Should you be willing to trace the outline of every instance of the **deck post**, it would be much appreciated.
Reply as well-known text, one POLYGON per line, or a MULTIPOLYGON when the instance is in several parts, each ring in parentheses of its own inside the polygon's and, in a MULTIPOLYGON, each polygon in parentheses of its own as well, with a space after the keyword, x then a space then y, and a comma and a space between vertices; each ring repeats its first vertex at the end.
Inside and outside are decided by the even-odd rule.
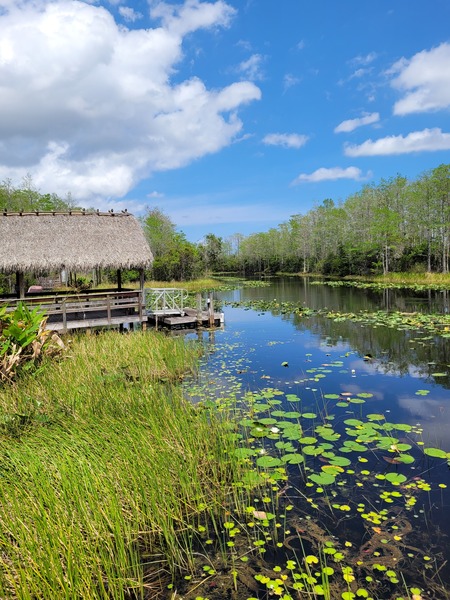
POLYGON ((209 326, 213 328, 215 323, 214 318, 214 310, 212 293, 210 292, 209 291, 208 298, 208 312, 209 326))
POLYGON ((202 298, 201 293, 197 293, 196 297, 197 303, 197 308, 196 306, 197 312, 196 316, 197 320, 197 324, 200 328, 202 324, 202 298))
POLYGON ((138 313, 140 322, 142 323, 143 319, 143 299, 144 297, 143 290, 142 290, 138 292, 137 301, 138 299, 138 313))
POLYGON ((108 294, 107 299, 107 316, 108 324, 111 324, 111 298, 108 294))
POLYGON ((67 333, 67 315, 66 308, 67 306, 66 299, 63 299, 62 304, 62 314, 63 328, 63 332, 66 333, 67 333))

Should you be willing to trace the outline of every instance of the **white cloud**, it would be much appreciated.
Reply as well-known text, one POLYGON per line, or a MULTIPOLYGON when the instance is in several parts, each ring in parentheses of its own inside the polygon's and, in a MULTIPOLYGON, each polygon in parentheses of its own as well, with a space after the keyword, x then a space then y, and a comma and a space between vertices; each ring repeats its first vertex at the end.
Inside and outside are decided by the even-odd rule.
POLYGON ((363 68, 359 68, 351 74, 349 78, 350 80, 356 78, 358 79, 363 77, 368 74, 373 70, 371 69, 363 68))
POLYGON ((379 113, 374 112, 376 113, 366 114, 359 118, 352 119, 341 122, 334 130, 335 133, 345 132, 347 133, 352 131, 362 126, 378 122, 380 118, 379 113))
POLYGON ((248 60, 241 62, 237 68, 238 72, 251 81, 255 81, 262 80, 264 76, 262 69, 262 63, 264 59, 262 55, 258 54, 253 54, 248 60))
POLYGON ((283 86, 285 91, 301 82, 301 79, 289 73, 284 76, 283 81, 283 86))
POLYGON ((117 10, 119 10, 119 14, 123 17, 125 21, 130 22, 134 22, 142 18, 143 15, 139 12, 135 11, 132 7, 122 6, 117 10))
POLYGON ((0 179, 7 177, 18 181, 29 172, 39 189, 64 195, 70 190, 77 202, 90 203, 99 196, 116 198, 127 193, 138 181, 156 171, 181 167, 206 154, 216 152, 233 142, 242 131, 242 123, 236 113, 242 105, 261 98, 261 91, 251 81, 241 81, 221 89, 209 90, 198 77, 172 83, 171 77, 182 57, 183 36, 198 29, 227 25, 235 11, 223 1, 205 2, 190 0, 176 6, 161 3, 151 9, 152 16, 162 19, 161 27, 129 30, 117 23, 105 8, 83 2, 59 0, 51 2, 7 2, 0 0, 4 9, 0 14, 0 179))
POLYGON ((377 58, 377 54, 375 52, 371 52, 366 55, 359 55, 353 58, 350 62, 355 65, 367 65, 371 63, 377 58))
POLYGON ((330 168, 320 168, 310 174, 301 174, 293 181, 291 185, 296 185, 305 182, 315 182, 328 181, 342 179, 346 179, 361 180, 371 175, 369 173, 364 177, 360 169, 352 166, 353 167, 342 168, 338 167, 330 168))
POLYGON ((396 102, 394 109, 394 114, 403 115, 420 112, 434 111, 450 107, 450 43, 443 43, 430 50, 425 50, 418 53, 408 60, 404 58, 394 64, 388 73, 397 75, 392 82, 393 87, 405 93, 403 98, 396 102))
POLYGON ((384 155, 393 155, 427 151, 435 151, 450 150, 450 133, 444 133, 438 128, 412 132, 405 136, 400 135, 396 136, 390 136, 373 141, 370 139, 359 145, 345 145, 345 155, 353 157, 384 155))
POLYGON ((274 133, 266 135, 263 139, 263 144, 269 145, 282 146, 286 148, 295 148, 297 149, 305 145, 308 140, 308 136, 304 135, 296 134, 287 134, 274 133))
POLYGON ((231 19, 236 13, 235 9, 228 5, 222 0, 218 0, 215 2, 202 2, 199 0, 187 0, 182 4, 173 5, 162 2, 158 2, 151 8, 150 13, 153 18, 160 18, 165 29, 178 36, 182 36, 201 28, 207 28, 215 26, 228 26, 231 19))
POLYGON ((164 197, 164 194, 160 192, 154 191, 148 194, 147 195, 148 198, 160 198, 164 197))

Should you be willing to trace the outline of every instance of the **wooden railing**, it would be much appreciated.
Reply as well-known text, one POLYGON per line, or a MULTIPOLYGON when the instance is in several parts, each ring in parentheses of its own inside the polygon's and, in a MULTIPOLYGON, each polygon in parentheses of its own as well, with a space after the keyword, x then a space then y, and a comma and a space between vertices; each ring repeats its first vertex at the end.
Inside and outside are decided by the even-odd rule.
POLYGON ((188 296, 188 294, 186 290, 179 288, 144 288, 144 304, 149 314, 160 315, 167 315, 171 314, 176 315, 184 315, 184 303, 188 296))
POLYGON ((0 306, 5 303, 11 311, 20 302, 25 303, 30 309, 38 307, 44 314, 48 315, 48 328, 66 331, 75 328, 84 328, 99 325, 107 326, 130 322, 141 322, 146 321, 143 308, 142 295, 141 290, 110 292, 94 292, 64 295, 59 294, 42 296, 28 296, 23 299, 14 299, 0 300, 0 306))

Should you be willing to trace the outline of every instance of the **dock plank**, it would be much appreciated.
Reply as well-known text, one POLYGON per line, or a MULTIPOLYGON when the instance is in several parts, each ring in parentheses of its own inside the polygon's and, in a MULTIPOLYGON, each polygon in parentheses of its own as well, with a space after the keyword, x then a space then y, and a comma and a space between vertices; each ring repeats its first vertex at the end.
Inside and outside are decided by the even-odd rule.
POLYGON ((47 323, 47 329, 58 332, 66 330, 83 329, 88 329, 96 327, 100 327, 117 326, 130 323, 138 323, 147 322, 147 317, 140 317, 137 315, 127 315, 129 316, 116 317, 112 317, 109 321, 107 317, 75 320, 68 320, 66 324, 62 322, 53 322, 47 323))

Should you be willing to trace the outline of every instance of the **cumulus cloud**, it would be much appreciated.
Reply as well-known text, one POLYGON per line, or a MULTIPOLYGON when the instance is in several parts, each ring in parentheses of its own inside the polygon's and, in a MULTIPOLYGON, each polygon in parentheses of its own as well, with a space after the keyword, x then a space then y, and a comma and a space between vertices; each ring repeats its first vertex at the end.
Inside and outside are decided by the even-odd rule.
POLYGON ((271 145, 280 146, 287 148, 295 148, 297 149, 305 145, 308 140, 308 136, 304 135, 296 134, 287 134, 273 133, 266 135, 263 139, 263 143, 267 145, 271 145))
POLYGON ((305 182, 317 182, 344 179, 361 180, 365 178, 359 168, 353 166, 345 168, 336 167, 332 168, 320 168, 310 174, 302 173, 293 181, 291 185, 296 185, 305 182))
POLYGON ((409 60, 404 58, 394 64, 388 73, 396 76, 392 81, 392 86, 405 94, 394 106, 394 115, 404 115, 421 112, 435 111, 450 107, 450 43, 443 43, 430 50, 425 50, 416 54, 409 60))
POLYGON ((160 3, 151 9, 151 16, 161 22, 160 26, 149 29, 128 29, 116 23, 110 12, 100 6, 78 1, 55 0, 51 3, 0 1, 4 11, 0 13, 0 172, 0 179, 7 177, 18 181, 29 172, 39 189, 64 195, 69 190, 78 202, 88 203, 99 196, 116 198, 125 194, 141 179, 156 171, 181 167, 206 154, 216 152, 234 141, 244 127, 237 113, 241 106, 260 98, 261 91, 251 81, 241 81, 220 89, 208 90, 202 81, 195 77, 174 83, 171 78, 182 57, 183 36, 199 29, 228 25, 235 11, 223 1, 207 2, 188 0, 177 6, 160 3))
POLYGON ((353 157, 384 155, 396 155, 417 152, 450 150, 450 133, 443 133, 441 129, 436 128, 413 132, 405 136, 400 135, 396 136, 388 136, 374 141, 370 139, 359 145, 345 145, 345 155, 353 157))
POLYGON ((378 122, 380 118, 379 113, 375 112, 376 113, 366 114, 359 118, 352 119, 341 122, 334 130, 335 133, 345 132, 347 133, 352 131, 362 126, 378 122))

